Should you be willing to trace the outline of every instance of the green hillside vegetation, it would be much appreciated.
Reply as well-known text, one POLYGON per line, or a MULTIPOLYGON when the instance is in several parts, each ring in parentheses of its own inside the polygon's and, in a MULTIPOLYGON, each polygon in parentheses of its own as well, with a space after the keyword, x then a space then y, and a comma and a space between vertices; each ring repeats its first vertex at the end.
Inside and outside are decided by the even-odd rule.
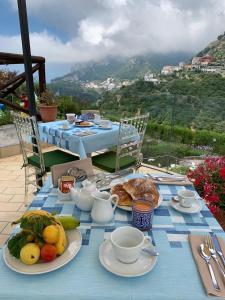
POLYGON ((81 85, 73 82, 65 81, 60 81, 58 82, 53 82, 48 85, 48 88, 52 90, 53 92, 63 96, 71 96, 76 98, 80 100, 79 101, 87 103, 95 102, 99 97, 99 93, 92 89, 85 89, 80 86, 81 85))
POLYGON ((110 110, 111 114, 121 112, 127 112, 134 113, 139 108, 143 111, 149 111, 151 120, 166 124, 173 124, 200 129, 214 130, 220 132, 225 130, 225 80, 221 75, 196 73, 197 74, 191 75, 189 79, 185 78, 170 77, 161 81, 160 85, 155 85, 150 82, 140 80, 131 85, 114 92, 106 92, 102 97, 102 110, 110 110))

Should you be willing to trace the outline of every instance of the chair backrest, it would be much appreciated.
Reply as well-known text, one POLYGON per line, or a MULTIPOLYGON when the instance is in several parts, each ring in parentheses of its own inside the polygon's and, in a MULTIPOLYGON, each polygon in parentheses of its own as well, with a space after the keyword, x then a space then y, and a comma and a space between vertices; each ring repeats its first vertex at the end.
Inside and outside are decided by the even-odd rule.
POLYGON ((117 148, 116 161, 116 171, 118 171, 120 167, 120 160, 122 157, 131 156, 136 159, 136 167, 141 161, 141 150, 144 137, 149 117, 149 113, 146 113, 146 114, 133 117, 129 118, 125 118, 120 120, 119 132, 117 148))
POLYGON ((11 111, 11 115, 16 128, 17 133, 19 140, 24 162, 24 166, 28 166, 28 157, 33 156, 37 157, 40 166, 40 170, 38 167, 39 173, 44 174, 45 172, 45 168, 43 155, 41 149, 40 141, 39 138, 39 134, 36 119, 34 116, 29 116, 24 114, 18 113, 11 111))
POLYGON ((89 109, 91 110, 81 110, 81 114, 84 114, 91 113, 100 115, 100 111, 98 110, 93 110, 89 109))

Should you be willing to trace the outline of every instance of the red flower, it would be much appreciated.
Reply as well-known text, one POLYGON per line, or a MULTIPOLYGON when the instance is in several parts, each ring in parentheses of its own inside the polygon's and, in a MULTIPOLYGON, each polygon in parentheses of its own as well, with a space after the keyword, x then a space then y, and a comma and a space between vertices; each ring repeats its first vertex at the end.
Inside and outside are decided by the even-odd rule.
POLYGON ((216 194, 214 194, 209 196, 208 195, 207 200, 212 203, 216 203, 220 201, 219 196, 216 194))
POLYGON ((211 184, 207 183, 204 185, 204 191, 206 194, 210 194, 212 191, 213 186, 211 184))
POLYGON ((199 178, 195 178, 194 182, 195 186, 199 186, 201 183, 201 179, 199 178))
POLYGON ((225 204, 225 156, 222 157, 209 157, 201 164, 194 170, 190 171, 187 176, 193 182, 196 189, 200 196, 205 199, 206 202, 213 214, 220 209, 224 210, 225 204))
POLYGON ((214 215, 218 212, 219 212, 220 209, 216 206, 214 205, 208 205, 208 207, 213 215, 214 215))
POLYGON ((219 174, 222 179, 225 180, 225 167, 222 167, 220 170, 219 174))

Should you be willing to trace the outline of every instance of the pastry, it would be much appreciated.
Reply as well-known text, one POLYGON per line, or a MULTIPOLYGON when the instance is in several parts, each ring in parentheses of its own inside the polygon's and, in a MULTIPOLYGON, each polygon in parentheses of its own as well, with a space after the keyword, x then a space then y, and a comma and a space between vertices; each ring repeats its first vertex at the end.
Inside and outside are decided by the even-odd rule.
POLYGON ((147 197, 147 198, 152 196, 153 198, 153 203, 154 207, 157 207, 158 204, 159 194, 154 184, 150 178, 145 179, 143 178, 136 178, 129 180, 130 181, 124 183, 122 186, 126 193, 130 195, 132 199, 140 198, 143 197, 147 197))
POLYGON ((123 185, 122 184, 118 184, 113 187, 112 186, 111 193, 111 194, 115 194, 118 195, 119 199, 118 205, 123 206, 132 206, 132 199, 130 195, 123 189, 123 185))
POLYGON ((80 124, 80 126, 89 126, 90 124, 90 122, 84 121, 83 120, 80 124))

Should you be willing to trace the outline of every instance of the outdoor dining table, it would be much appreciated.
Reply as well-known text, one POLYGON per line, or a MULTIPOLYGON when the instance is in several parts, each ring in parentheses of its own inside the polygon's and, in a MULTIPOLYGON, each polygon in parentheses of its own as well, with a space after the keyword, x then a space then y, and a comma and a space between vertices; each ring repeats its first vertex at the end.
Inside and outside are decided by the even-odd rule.
MULTIPOLYGON (((92 222, 90 213, 81 211, 72 203, 58 203, 56 189, 52 187, 51 178, 48 179, 42 189, 34 198, 29 209, 42 209, 56 213, 73 215, 80 219, 81 223, 79 229, 82 234, 82 245, 80 250, 73 260, 61 268, 45 274, 29 276, 17 273, 8 268, 1 257, 0 262, 0 299, 30 299, 34 300, 47 299, 94 299, 98 300, 115 299, 123 300, 146 299, 160 300, 164 299, 173 300, 178 299, 183 300, 208 299, 193 258, 188 239, 188 234, 201 234, 213 232, 225 239, 224 232, 196 192, 197 200, 202 202, 202 210, 195 214, 182 214, 168 205, 169 200, 180 190, 185 189, 194 190, 193 186, 157 185, 158 190, 163 199, 163 203, 154 211, 153 230, 144 233, 151 236, 159 255, 156 265, 148 274, 139 277, 127 278, 117 276, 104 269, 99 260, 99 248, 104 239, 108 239, 112 231, 117 227, 131 224, 131 213, 117 208, 113 222, 106 225, 99 225, 92 222)), ((128 178, 140 176, 132 173, 128 178)))
POLYGON ((100 129, 99 126, 95 125, 91 127, 77 127, 74 125, 70 125, 70 129, 66 130, 62 129, 62 124, 65 123, 65 120, 61 121, 57 121, 45 123, 38 123, 39 133, 41 141, 52 144, 75 153, 79 155, 81 159, 87 158, 93 152, 111 147, 117 145, 118 138, 119 132, 119 124, 112 124, 112 129, 100 129), (92 135, 82 136, 75 135, 78 133, 84 131, 89 131, 93 133, 92 135))

